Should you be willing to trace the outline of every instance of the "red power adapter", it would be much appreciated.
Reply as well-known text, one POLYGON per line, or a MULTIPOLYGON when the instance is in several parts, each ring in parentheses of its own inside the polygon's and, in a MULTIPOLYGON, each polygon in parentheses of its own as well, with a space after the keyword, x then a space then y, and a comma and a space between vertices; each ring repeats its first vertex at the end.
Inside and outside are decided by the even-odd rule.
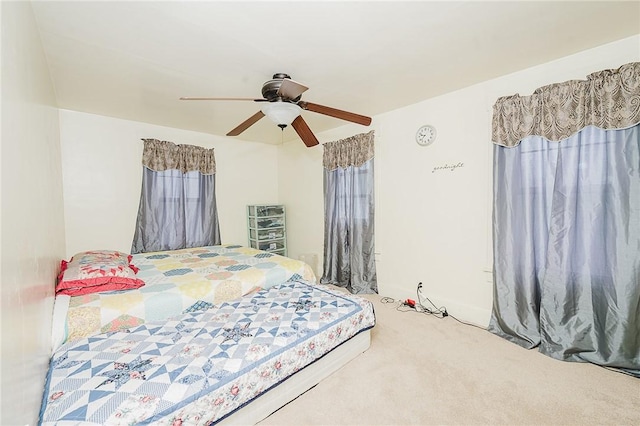
POLYGON ((415 301, 412 299, 407 299, 404 304, 413 308, 415 308, 415 301))

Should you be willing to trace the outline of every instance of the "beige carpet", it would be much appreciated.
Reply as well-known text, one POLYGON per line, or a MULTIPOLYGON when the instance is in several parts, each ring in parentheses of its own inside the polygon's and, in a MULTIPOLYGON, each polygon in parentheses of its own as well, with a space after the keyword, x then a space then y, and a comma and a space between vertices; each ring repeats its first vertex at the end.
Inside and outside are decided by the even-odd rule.
POLYGON ((438 319, 424 314, 398 312, 393 304, 381 304, 379 295, 367 295, 375 305, 377 324, 372 331, 372 345, 367 351, 313 388, 260 423, 264 425, 589 425, 640 425, 640 380, 629 376, 589 364, 562 362, 520 347, 479 328, 458 323, 452 318, 438 319))

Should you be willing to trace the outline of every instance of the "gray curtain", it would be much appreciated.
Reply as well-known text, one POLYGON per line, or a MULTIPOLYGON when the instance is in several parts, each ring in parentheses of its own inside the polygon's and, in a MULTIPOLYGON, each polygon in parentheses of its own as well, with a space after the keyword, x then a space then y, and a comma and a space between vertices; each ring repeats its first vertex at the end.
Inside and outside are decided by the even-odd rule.
POLYGON ((374 252, 374 176, 373 141, 374 135, 373 131, 366 134, 357 135, 347 139, 324 144, 324 196, 325 200, 324 257, 323 275, 320 282, 326 284, 332 284, 343 287, 354 293, 377 293, 377 283, 374 252))
MULTIPOLYGON (((624 129, 606 130, 589 125, 559 142, 552 142, 541 136, 527 136, 510 147, 494 145, 494 305, 489 331, 527 348, 538 347, 540 352, 560 360, 587 362, 619 369, 640 377, 640 127, 637 123, 624 129)), ((639 108, 640 85, 626 84, 625 90, 632 86, 631 103, 618 102, 611 104, 622 111, 620 117, 639 108)), ((554 122, 554 116, 567 117, 567 111, 557 108, 546 111, 543 104, 538 110, 549 122, 554 122)), ((593 84, 613 93, 609 72, 593 84)), ((512 123, 506 126, 513 130, 518 127, 512 123)), ((554 102, 556 107, 568 102, 554 102)))
POLYGON ((215 190, 215 161, 213 150, 195 146, 174 144, 170 142, 144 138, 142 189, 133 243, 131 253, 149 252, 215 245, 219 245, 221 241, 217 213, 215 190))

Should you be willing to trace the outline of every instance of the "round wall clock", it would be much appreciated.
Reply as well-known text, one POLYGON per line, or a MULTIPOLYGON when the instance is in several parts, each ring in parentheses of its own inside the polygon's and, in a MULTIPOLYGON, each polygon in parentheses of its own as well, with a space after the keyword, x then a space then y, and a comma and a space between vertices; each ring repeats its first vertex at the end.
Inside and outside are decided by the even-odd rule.
POLYGON ((422 125, 418 130, 416 134, 416 142, 421 146, 427 146, 433 143, 436 138, 437 133, 435 127, 431 125, 422 125))

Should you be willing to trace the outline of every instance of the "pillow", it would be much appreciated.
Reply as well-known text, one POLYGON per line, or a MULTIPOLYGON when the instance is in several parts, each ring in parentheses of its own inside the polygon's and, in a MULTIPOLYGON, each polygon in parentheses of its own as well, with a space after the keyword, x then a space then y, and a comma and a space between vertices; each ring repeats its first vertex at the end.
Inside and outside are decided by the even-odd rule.
POLYGON ((62 260, 60 272, 56 289, 56 294, 63 294, 74 296, 107 291, 134 289, 144 286, 144 281, 136 278, 137 268, 130 263, 132 256, 128 254, 112 250, 93 250, 79 253, 73 256, 69 262, 62 260))

